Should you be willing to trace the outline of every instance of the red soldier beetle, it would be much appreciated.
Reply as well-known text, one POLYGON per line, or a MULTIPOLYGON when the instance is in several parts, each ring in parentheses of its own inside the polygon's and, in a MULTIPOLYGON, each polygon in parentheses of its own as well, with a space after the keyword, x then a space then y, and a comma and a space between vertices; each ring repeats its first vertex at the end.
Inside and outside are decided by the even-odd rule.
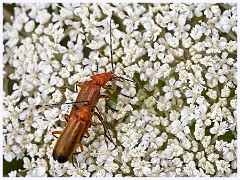
POLYGON ((97 116, 101 123, 103 124, 105 135, 111 142, 113 142, 106 126, 100 113, 94 112, 94 108, 85 103, 79 108, 75 106, 74 105, 72 110, 73 110, 71 115, 65 115, 65 117, 68 123, 67 124, 63 131, 56 131, 52 132, 53 135, 58 134, 60 134, 54 148, 53 152, 53 156, 54 160, 56 160, 60 163, 64 163, 69 160, 69 159, 74 153, 77 147, 80 146, 81 151, 83 151, 83 146, 81 142, 82 137, 89 137, 90 135, 88 131, 91 125, 95 126, 95 124, 92 120, 93 115, 97 116), (108 133, 109 135, 106 134, 108 133))
POLYGON ((67 116, 68 122, 66 126, 63 130, 62 132, 58 131, 53 132, 52 134, 60 134, 60 135, 54 148, 53 153, 53 157, 55 161, 56 159, 59 163, 63 163, 67 161, 73 154, 78 145, 80 146, 81 150, 83 150, 83 146, 81 142, 81 138, 85 132, 85 134, 87 134, 85 131, 87 126, 94 125, 94 124, 91 119, 92 119, 93 113, 90 107, 84 105, 80 108, 76 110, 75 114, 70 115, 72 116, 67 116))

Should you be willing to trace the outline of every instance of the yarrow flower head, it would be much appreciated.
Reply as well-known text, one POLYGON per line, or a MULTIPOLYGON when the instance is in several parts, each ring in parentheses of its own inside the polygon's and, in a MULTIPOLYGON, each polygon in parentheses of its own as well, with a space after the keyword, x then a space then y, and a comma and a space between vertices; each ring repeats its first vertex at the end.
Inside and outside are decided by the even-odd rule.
MULTIPOLYGON (((102 4, 90 3, 16 4, 4 4, 3 39, 4 46, 3 63, 4 84, 3 101, 3 159, 12 169, 4 169, 4 176, 55 177, 65 176, 80 177, 224 177, 236 176, 237 170, 237 55, 237 4, 231 3, 159 3, 108 3, 102 4), (86 125, 84 131, 70 160, 64 163, 55 162, 52 154, 57 140, 52 134, 60 134, 65 127, 69 128, 66 120, 80 102, 74 102, 83 83, 90 80, 93 75, 112 71, 119 79, 107 83, 100 91, 101 97, 92 110, 94 126, 86 125)), ((91 93, 87 91, 85 95, 91 97, 91 93)), ((70 135, 66 141, 74 137, 70 135)), ((94 81, 95 85, 100 82, 94 81)))

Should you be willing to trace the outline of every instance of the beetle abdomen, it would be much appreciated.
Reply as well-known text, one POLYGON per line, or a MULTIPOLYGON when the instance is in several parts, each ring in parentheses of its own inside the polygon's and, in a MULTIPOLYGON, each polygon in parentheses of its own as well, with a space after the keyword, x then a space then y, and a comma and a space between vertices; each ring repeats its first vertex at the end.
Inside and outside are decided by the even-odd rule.
POLYGON ((69 157, 62 157, 57 153, 58 152, 54 150, 53 153, 53 159, 58 161, 60 163, 66 163, 64 162, 68 161, 69 157))

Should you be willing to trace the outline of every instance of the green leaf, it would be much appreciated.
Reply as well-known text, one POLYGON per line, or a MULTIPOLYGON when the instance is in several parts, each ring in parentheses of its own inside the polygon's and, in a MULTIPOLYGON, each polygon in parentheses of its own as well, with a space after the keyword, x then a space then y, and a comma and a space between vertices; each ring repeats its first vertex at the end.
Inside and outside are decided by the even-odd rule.
POLYGON ((235 131, 229 131, 227 132, 223 135, 219 136, 217 140, 221 140, 225 141, 229 143, 233 140, 236 139, 236 135, 235 131))

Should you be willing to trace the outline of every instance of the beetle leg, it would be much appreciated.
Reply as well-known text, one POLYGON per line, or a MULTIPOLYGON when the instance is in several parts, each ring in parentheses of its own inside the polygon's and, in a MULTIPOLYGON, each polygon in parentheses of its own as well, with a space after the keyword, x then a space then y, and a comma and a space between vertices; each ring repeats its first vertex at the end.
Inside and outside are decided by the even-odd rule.
POLYGON ((85 130, 82 136, 83 137, 88 138, 90 135, 88 130, 91 125, 95 126, 97 124, 92 121, 91 120, 88 124, 87 122, 87 126, 86 124, 85 130))
POLYGON ((82 145, 81 141, 79 141, 79 145, 82 152, 83 152, 83 143, 82 145))
POLYGON ((63 116, 65 119, 68 124, 69 118, 70 120, 70 115, 66 114, 63 114, 63 116))
POLYGON ((106 106, 112 110, 113 111, 117 112, 119 111, 113 108, 109 105, 109 100, 108 98, 105 102, 106 106))
POLYGON ((96 112, 94 112, 94 115, 98 117, 98 118, 102 124, 104 129, 104 133, 105 135, 109 140, 111 142, 115 145, 115 143, 114 143, 112 138, 111 137, 109 130, 108 130, 104 121, 101 115, 96 112))
MULTIPOLYGON (((107 95, 100 95, 100 98, 105 98, 106 99, 105 103, 106 101, 106 106, 112 110, 113 111, 117 112, 117 110, 109 106, 109 96, 107 95)), ((112 89, 111 87, 110 89, 112 89)))
POLYGON ((73 153, 73 155, 76 155, 82 153, 80 152, 77 152, 73 153))
MULTIPOLYGON (((71 159, 72 159, 72 163, 75 168, 77 168, 75 165, 74 161, 73 160, 73 156, 78 154, 82 152, 75 152, 74 154, 73 152, 71 159)), ((77 164, 79 168, 79 163, 77 163, 77 164)))
POLYGON ((89 131, 88 130, 91 125, 95 126, 97 124, 91 120, 89 121, 91 122, 88 122, 85 128, 85 130, 82 136, 82 137, 87 138, 90 136, 89 131))
POLYGON ((73 156, 71 157, 73 166, 76 168, 76 167, 73 160, 73 156))
POLYGON ((53 131, 52 134, 55 138, 59 138, 58 137, 54 135, 57 134, 61 134, 62 131, 53 131))
POLYGON ((117 112, 117 110, 113 108, 109 105, 109 96, 107 95, 100 95, 100 98, 105 98, 107 100, 105 102, 107 103, 105 103, 107 107, 111 109, 113 111, 117 112))
POLYGON ((82 137, 87 138, 90 136, 82 135, 82 137))
POLYGON ((77 87, 81 88, 82 87, 82 83, 78 82, 77 83, 75 87, 77 93, 78 88, 77 90, 77 87))
POLYGON ((90 125, 95 126, 97 124, 95 122, 91 121, 90 120, 90 125))
POLYGON ((112 92, 115 92, 116 90, 110 87, 104 86, 103 88, 112 92))
POLYGON ((88 138, 90 135, 88 131, 88 128, 84 133, 83 137, 88 138))
POLYGON ((81 88, 82 83, 78 82, 75 84, 74 90, 73 90, 69 88, 68 87, 69 90, 75 93, 79 92, 78 91, 77 87, 80 87, 81 88))
POLYGON ((100 99, 101 98, 109 99, 109 96, 107 95, 100 95, 100 99))

